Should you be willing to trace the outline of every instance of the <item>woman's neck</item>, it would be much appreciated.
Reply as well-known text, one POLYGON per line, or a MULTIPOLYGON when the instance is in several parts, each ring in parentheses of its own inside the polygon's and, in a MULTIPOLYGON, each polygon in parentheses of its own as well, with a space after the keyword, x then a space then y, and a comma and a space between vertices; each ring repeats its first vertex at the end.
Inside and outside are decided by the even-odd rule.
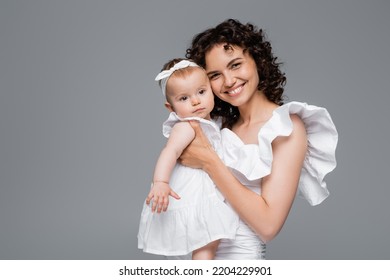
POLYGON ((263 92, 258 92, 253 95, 251 99, 246 103, 238 107, 240 114, 239 118, 238 123, 251 125, 251 123, 266 122, 272 115, 273 110, 277 108, 278 105, 270 101, 266 97, 263 92))

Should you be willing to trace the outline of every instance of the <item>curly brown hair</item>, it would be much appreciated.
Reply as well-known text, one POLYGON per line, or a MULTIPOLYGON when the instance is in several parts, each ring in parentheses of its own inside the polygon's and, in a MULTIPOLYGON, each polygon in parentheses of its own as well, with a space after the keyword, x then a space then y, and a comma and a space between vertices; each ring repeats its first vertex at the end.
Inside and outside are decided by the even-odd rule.
MULTIPOLYGON (((259 79, 258 89, 264 92, 267 99, 279 105, 283 105, 283 93, 286 82, 285 74, 281 72, 280 67, 282 63, 278 62, 272 51, 271 43, 266 40, 266 36, 263 30, 258 28, 250 23, 244 24, 234 19, 228 19, 214 27, 206 30, 194 36, 191 47, 186 50, 186 57, 191 59, 202 67, 206 67, 205 54, 216 45, 223 44, 226 50, 234 46, 239 46, 249 53, 256 63, 259 79)), ((238 119, 239 115, 238 108, 222 100, 215 96, 215 105, 214 109, 211 113, 211 117, 222 117, 222 121, 223 127, 231 128, 238 119)))

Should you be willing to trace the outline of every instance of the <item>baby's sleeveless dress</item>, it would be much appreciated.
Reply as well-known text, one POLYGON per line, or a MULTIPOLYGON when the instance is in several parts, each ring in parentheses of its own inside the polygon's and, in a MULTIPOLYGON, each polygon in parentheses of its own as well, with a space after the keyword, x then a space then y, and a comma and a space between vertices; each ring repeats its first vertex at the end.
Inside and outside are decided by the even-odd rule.
MULTIPOLYGON (((192 251, 201 247, 215 240, 223 238, 227 240, 235 238, 236 233, 239 221, 238 215, 224 202, 224 198, 206 172, 200 169, 189 168, 177 163, 174 168, 169 182, 170 186, 181 198, 179 201, 169 196, 169 203, 168 210, 159 214, 151 212, 151 207, 144 204, 141 216, 138 237, 138 248, 148 253, 169 256, 191 254, 192 251)), ((220 128, 215 122, 195 117, 191 118, 181 119, 173 111, 163 125, 163 135, 168 138, 172 127, 178 122, 185 120, 194 119, 199 121, 202 128, 216 152, 222 157, 221 137, 220 128)))
MULTIPOLYGON (((227 128, 221 129, 224 162, 231 170, 237 179, 250 190, 260 194, 262 178, 270 174, 273 160, 272 143, 279 136, 289 136, 293 130, 290 114, 295 114, 299 116, 305 125, 307 134, 308 148, 301 172, 298 190, 299 195, 308 201, 310 205, 320 204, 329 194, 324 177, 336 167, 335 151, 338 139, 338 134, 334 124, 327 110, 323 108, 298 102, 290 102, 275 109, 271 117, 260 129, 258 133, 258 144, 244 144, 236 134, 227 128)), ((230 259, 265 259, 266 245, 249 227, 246 223, 240 220, 235 240, 222 239, 218 248, 215 259, 225 260, 230 259)), ((175 259, 188 259, 188 256, 176 256, 175 259)))

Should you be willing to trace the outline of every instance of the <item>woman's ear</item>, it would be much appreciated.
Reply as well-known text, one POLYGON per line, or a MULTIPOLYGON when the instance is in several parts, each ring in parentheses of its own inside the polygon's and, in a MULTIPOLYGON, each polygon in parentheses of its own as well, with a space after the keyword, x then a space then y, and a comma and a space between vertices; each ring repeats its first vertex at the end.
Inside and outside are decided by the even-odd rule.
POLYGON ((172 106, 169 102, 165 102, 164 106, 165 104, 165 107, 169 110, 167 111, 173 112, 174 111, 172 106))

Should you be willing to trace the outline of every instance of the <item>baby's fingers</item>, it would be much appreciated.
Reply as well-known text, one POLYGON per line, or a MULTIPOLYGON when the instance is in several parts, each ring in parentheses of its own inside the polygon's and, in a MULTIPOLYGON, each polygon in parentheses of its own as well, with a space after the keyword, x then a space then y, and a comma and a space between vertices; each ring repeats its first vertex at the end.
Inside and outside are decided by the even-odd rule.
POLYGON ((157 207, 157 213, 161 213, 161 212, 166 210, 163 210, 167 208, 166 196, 164 195, 162 196, 160 196, 158 200, 157 207))
POLYGON ((171 196, 176 199, 180 199, 180 197, 177 193, 172 190, 171 190, 169 194, 171 196))
POLYGON ((145 201, 147 205, 149 205, 154 196, 154 195, 151 191, 146 198, 146 201, 145 201))
POLYGON ((166 212, 169 204, 169 197, 165 196, 167 197, 164 197, 162 205, 162 211, 165 212, 166 212))
POLYGON ((163 196, 159 195, 156 195, 153 200, 152 208, 152 212, 162 213, 161 212, 161 211, 163 207, 163 196))
POLYGON ((158 196, 155 196, 152 202, 151 207, 151 211, 154 212, 155 212, 158 204, 158 196))

